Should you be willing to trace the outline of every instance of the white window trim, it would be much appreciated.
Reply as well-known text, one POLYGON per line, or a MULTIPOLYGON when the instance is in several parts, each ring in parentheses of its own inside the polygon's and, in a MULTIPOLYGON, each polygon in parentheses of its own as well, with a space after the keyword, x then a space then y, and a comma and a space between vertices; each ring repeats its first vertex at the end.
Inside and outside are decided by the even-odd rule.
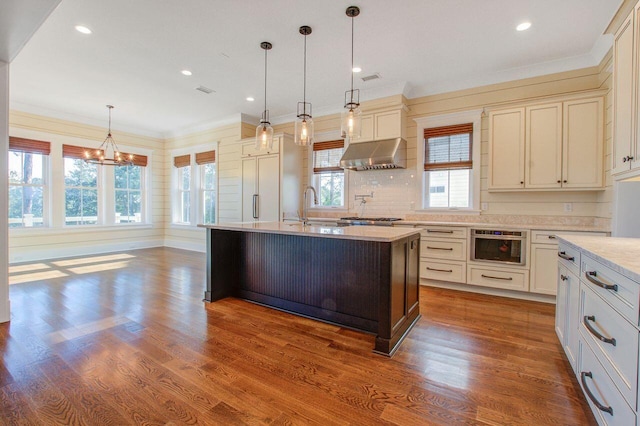
MULTIPOLYGON (((344 206, 317 206, 313 204, 313 197, 308 197, 307 202, 308 211, 323 212, 349 212, 349 189, 350 183, 349 175, 350 171, 346 169, 344 171, 344 206)), ((314 143, 338 140, 342 138, 340 129, 321 133, 314 136, 314 143)), ((308 185, 313 186, 314 181, 313 164, 313 147, 312 144, 308 146, 307 164, 308 176, 308 185)), ((347 137, 344 143, 344 150, 348 147, 349 142, 347 137)), ((317 190, 318 192, 318 188, 313 188, 317 190)))
POLYGON ((435 116, 424 117, 413 119, 416 123, 417 153, 416 169, 417 175, 421 177, 416 203, 420 208, 415 212, 424 213, 480 214, 480 191, 481 169, 481 132, 482 110, 479 109, 435 116), (468 123, 473 123, 472 147, 472 158, 473 166, 471 174, 471 182, 470 208, 425 208, 424 149, 424 130, 429 128, 468 123))
MULTIPOLYGON (((40 230, 49 228, 52 226, 51 213, 51 195, 52 191, 51 184, 52 180, 51 171, 51 154, 47 155, 43 155, 44 160, 42 166, 42 174, 44 182, 42 186, 43 190, 42 200, 43 206, 43 225, 40 227, 22 227, 8 228, 12 232, 16 230, 26 230, 28 232, 34 229, 38 229, 40 230)), ((7 149, 7 156, 13 150, 7 149)), ((8 189, 13 184, 9 184, 8 189)))
MULTIPOLYGON (((202 215, 200 198, 202 177, 198 166, 195 161, 195 153, 216 150, 216 181, 215 185, 216 197, 219 193, 219 170, 218 165, 219 141, 208 143, 190 147, 171 150, 169 157, 171 172, 171 210, 172 214, 170 226, 178 228, 197 228, 197 224, 202 222, 202 215), (178 170, 173 163, 173 158, 182 155, 190 155, 191 182, 190 191, 190 223, 185 223, 176 220, 181 217, 181 212, 177 201, 178 175, 178 170)), ((216 202, 215 216, 217 224, 219 216, 219 200, 217 197, 216 202)))

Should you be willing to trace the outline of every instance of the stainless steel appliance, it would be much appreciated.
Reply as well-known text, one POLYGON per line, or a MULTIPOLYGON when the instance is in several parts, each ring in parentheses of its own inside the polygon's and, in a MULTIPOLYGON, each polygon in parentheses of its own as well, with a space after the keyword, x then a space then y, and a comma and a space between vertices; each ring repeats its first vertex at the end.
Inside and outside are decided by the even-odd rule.
POLYGON ((471 229, 471 247, 470 260, 482 262, 503 263, 521 265, 526 265, 526 249, 527 231, 504 230, 482 229, 471 229))
POLYGON ((360 171, 365 170, 376 170, 385 169, 406 168, 406 158, 407 144, 405 140, 400 137, 395 139, 390 139, 364 142, 350 143, 344 153, 340 161, 340 167, 347 169, 360 171))
POLYGON ((338 220, 337 223, 340 226, 355 226, 359 225, 378 226, 393 226, 393 223, 402 220, 401 218, 388 218, 380 217, 376 218, 358 217, 343 217, 338 220))

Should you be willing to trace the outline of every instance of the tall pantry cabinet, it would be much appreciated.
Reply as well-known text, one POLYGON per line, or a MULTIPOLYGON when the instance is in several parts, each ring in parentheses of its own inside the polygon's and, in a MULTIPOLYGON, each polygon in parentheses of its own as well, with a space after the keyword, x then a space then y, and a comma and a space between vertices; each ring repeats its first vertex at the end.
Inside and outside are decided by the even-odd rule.
POLYGON ((272 150, 255 150, 255 139, 249 139, 241 141, 242 197, 242 222, 261 221, 280 221, 286 217, 296 217, 298 211, 301 207, 303 154, 304 148, 295 145, 291 136, 287 134, 274 135, 274 145, 272 150))

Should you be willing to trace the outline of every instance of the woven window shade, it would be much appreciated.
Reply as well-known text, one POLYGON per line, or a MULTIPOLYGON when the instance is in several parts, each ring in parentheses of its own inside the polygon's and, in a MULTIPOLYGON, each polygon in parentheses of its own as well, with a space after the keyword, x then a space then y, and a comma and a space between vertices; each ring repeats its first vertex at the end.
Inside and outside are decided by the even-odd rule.
MULTIPOLYGON (((141 155, 132 154, 133 156, 133 165, 137 166, 146 167, 148 163, 148 159, 147 156, 141 155)), ((127 158, 131 154, 127 153, 121 153, 122 157, 123 158, 127 158)))
POLYGON ((211 163, 215 163, 216 158, 215 157, 215 149, 214 151, 210 151, 198 153, 196 153, 195 160, 198 165, 211 163))
POLYGON ((314 156, 313 173, 319 173, 337 171, 343 172, 343 168, 339 167, 339 163, 344 151, 344 140, 338 140, 334 141, 330 141, 314 143, 313 146, 314 156))
POLYGON ((10 136, 9 139, 9 150, 40 154, 43 155, 49 155, 51 150, 50 146, 50 142, 29 139, 10 136))
POLYGON ((178 156, 174 157, 174 167, 178 168, 185 167, 190 165, 190 155, 188 154, 186 155, 178 156))
POLYGON ((472 163, 471 155, 472 151, 472 141, 473 123, 464 124, 426 129, 424 131, 425 154, 424 165, 424 171, 433 170, 472 169, 472 163))

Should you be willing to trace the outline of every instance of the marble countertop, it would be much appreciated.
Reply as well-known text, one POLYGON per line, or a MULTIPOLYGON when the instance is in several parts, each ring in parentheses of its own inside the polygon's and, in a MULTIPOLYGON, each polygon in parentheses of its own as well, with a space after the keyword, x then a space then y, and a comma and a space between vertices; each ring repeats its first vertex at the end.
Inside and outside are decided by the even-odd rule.
POLYGON ((571 245, 616 271, 640 283, 640 238, 622 238, 576 235, 566 235, 560 234, 556 236, 561 240, 571 245))
MULTIPOLYGON (((489 222, 464 222, 442 221, 428 221, 402 220, 394 223, 394 227, 409 227, 438 226, 436 225, 445 226, 488 228, 513 229, 544 230, 555 231, 590 232, 604 232, 608 233, 610 230, 602 226, 566 224, 557 224, 553 225, 549 224, 515 223, 489 222)), ((335 218, 309 218, 310 222, 325 223, 334 223, 339 219, 335 218)))
POLYGON ((343 227, 311 224, 305 225, 299 222, 239 222, 237 223, 224 223, 213 225, 198 225, 199 227, 222 230, 284 234, 342 239, 347 239, 369 241, 390 242, 416 234, 420 231, 414 228, 407 228, 387 226, 347 226, 343 227))

